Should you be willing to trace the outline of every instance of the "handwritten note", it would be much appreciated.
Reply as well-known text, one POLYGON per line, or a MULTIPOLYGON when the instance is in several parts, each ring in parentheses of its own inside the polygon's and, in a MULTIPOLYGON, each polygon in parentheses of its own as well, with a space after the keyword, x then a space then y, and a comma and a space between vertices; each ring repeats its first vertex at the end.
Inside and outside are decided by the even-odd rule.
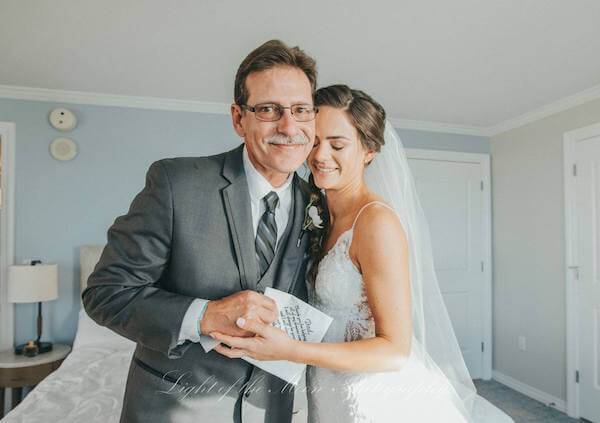
MULTIPOLYGON (((331 317, 294 296, 288 293, 269 287, 265 289, 265 295, 273 299, 277 304, 279 312, 279 318, 272 325, 283 330, 291 337, 299 341, 314 342, 321 342, 332 321, 331 317)), ((245 356, 243 359, 260 368, 296 386, 306 366, 305 364, 297 363, 281 360, 260 361, 245 356)), ((219 343, 211 338, 203 337, 200 342, 207 353, 219 343)))
MULTIPOLYGON (((265 295, 273 299, 277 304, 279 312, 279 319, 272 325, 286 331, 289 336, 297 340, 309 342, 321 342, 328 328, 332 321, 332 318, 303 301, 292 295, 282 291, 268 287, 265 291, 265 295)), ((286 361, 261 361, 248 358, 243 359, 262 369, 281 378, 289 383, 296 385, 306 367, 305 364, 286 361)))

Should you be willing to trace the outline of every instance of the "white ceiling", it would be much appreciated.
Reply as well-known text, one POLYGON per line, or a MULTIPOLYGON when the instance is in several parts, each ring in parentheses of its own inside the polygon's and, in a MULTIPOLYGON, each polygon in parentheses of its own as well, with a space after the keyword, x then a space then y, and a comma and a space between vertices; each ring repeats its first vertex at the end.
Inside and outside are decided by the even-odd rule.
POLYGON ((109 0, 97 1, 62 0, 44 1, 0 0, 0 85, 8 85, 221 103, 230 103, 232 96, 234 75, 239 63, 249 51, 270 38, 279 38, 292 45, 298 45, 318 60, 319 85, 342 82, 369 92, 385 106, 390 117, 480 127, 490 127, 600 84, 600 0, 504 0, 320 1, 234 0, 206 1, 109 0))

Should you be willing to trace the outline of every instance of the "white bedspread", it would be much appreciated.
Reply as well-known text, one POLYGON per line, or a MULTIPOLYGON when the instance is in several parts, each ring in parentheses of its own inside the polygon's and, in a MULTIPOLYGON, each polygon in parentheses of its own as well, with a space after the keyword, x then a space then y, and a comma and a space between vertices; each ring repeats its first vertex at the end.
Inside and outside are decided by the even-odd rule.
POLYGON ((67 423, 84 422, 113 423, 119 421, 128 369, 135 345, 129 347, 82 346, 69 354, 58 369, 37 385, 16 408, 6 415, 2 423, 62 422, 67 423))

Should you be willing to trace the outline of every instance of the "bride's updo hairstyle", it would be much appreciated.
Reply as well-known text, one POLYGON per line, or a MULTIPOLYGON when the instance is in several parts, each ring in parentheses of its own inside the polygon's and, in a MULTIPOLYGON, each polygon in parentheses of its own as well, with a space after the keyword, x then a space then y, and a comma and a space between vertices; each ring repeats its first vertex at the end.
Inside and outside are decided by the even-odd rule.
MULTIPOLYGON (((361 90, 356 90, 342 84, 337 84, 318 89, 315 94, 315 107, 328 106, 345 111, 352 124, 356 128, 361 144, 365 149, 379 152, 384 144, 384 137, 386 113, 383 107, 370 96, 361 90)), ((324 227, 319 233, 313 233, 310 238, 308 250, 309 255, 312 259, 312 263, 307 275, 308 281, 314 286, 318 265, 324 256, 323 243, 329 233, 329 215, 323 193, 315 184, 311 173, 309 181, 314 196, 319 198, 318 202, 320 209, 324 211, 323 215, 324 227)))
POLYGON ((384 136, 386 113, 383 107, 370 96, 361 90, 352 89, 346 85, 341 84, 337 84, 318 89, 315 94, 315 106, 319 107, 328 106, 345 111, 351 122, 358 132, 359 138, 364 148, 379 152, 384 143, 384 136))

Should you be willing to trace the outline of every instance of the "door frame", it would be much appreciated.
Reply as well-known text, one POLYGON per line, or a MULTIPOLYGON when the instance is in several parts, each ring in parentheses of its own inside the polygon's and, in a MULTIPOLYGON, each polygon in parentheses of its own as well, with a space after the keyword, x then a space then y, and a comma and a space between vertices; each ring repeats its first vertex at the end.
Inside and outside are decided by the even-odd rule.
POLYGON ((1 183, 3 202, 0 223, 0 343, 0 350, 13 349, 14 339, 14 317, 13 304, 7 301, 7 286, 8 266, 14 263, 14 239, 15 179, 16 124, 11 122, 0 122, 0 131, 2 154, 2 174, 1 183))
POLYGON ((567 405, 567 414, 571 417, 580 418, 580 398, 579 385, 575 379, 575 375, 579 368, 579 346, 578 327, 579 323, 577 310, 579 303, 577 282, 578 278, 577 225, 575 210, 576 200, 576 191, 575 160, 577 143, 589 138, 600 136, 600 123, 598 123, 563 133, 563 156, 565 223, 565 258, 566 312, 566 345, 567 405))
POLYGON ((482 239, 483 253, 482 257, 483 263, 483 285, 481 302, 482 306, 483 329, 482 338, 485 346, 482 356, 482 379, 489 381, 492 377, 492 353, 493 347, 492 308, 493 304, 492 291, 492 240, 491 197, 490 154, 459 152, 440 150, 406 148, 407 158, 459 162, 463 163, 478 164, 480 168, 480 175, 482 183, 482 202, 481 207, 482 215, 482 239))

